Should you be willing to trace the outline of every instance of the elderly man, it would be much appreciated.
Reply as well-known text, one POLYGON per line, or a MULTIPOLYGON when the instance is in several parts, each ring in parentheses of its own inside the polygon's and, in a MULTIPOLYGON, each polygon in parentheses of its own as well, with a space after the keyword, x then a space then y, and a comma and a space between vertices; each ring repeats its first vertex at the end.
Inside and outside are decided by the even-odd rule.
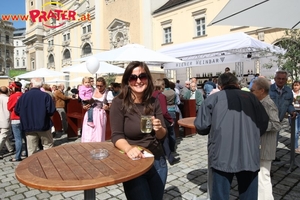
POLYGON ((183 98, 186 93, 189 92, 190 92, 190 81, 185 81, 185 87, 183 87, 180 91, 180 99, 185 99, 183 98))
POLYGON ((197 90, 197 84, 194 82, 193 81, 190 85, 190 92, 185 93, 184 98, 185 99, 195 99, 196 101, 196 110, 198 110, 199 106, 202 104, 203 100, 203 95, 200 90, 197 90))
POLYGON ((258 200, 270 200, 274 199, 272 192, 272 185, 270 176, 271 164, 273 159, 275 159, 276 149, 277 132, 280 130, 280 122, 278 116, 278 111, 277 107, 270 97, 269 92, 270 84, 266 78, 259 77, 254 80, 251 88, 251 92, 258 98, 266 110, 269 117, 269 121, 268 126, 266 133, 261 136, 261 140, 260 163, 260 169, 258 177, 258 200))
MULTIPOLYGON (((8 94, 8 88, 4 86, 1 86, 0 89, 0 150, 2 150, 3 146, 6 145, 8 150, 13 152, 13 148, 9 142, 10 126, 10 114, 8 110, 7 111, 8 94)), ((0 159, 3 159, 3 155, 0 155, 0 159)))
MULTIPOLYGON (((287 112, 290 114, 292 118, 294 118, 298 115, 293 105, 293 94, 291 89, 287 86, 286 86, 288 75, 287 71, 280 70, 276 72, 274 80, 275 80, 275 83, 270 86, 270 90, 269 93, 270 97, 274 102, 278 109, 279 113, 279 119, 281 123, 284 118, 287 112)), ((278 144, 279 135, 279 131, 278 130, 277 137, 277 146, 278 144)), ((274 161, 280 161, 280 158, 276 157, 274 161)))
POLYGON ((211 200, 228 200, 230 195, 230 187, 234 176, 237 177, 239 192, 239 199, 244 200, 249 199, 253 200, 257 199, 258 185, 258 172, 260 168, 260 157, 259 153, 260 141, 260 137, 267 129, 269 118, 263 106, 255 96, 251 93, 240 90, 238 83, 238 79, 231 73, 222 73, 218 79, 218 84, 222 90, 205 99, 199 109, 194 123, 198 133, 202 135, 209 134, 208 141, 208 158, 209 167, 212 171, 212 188, 209 188, 211 192, 211 200))
POLYGON ((32 78, 31 81, 32 88, 27 92, 22 95, 19 99, 16 105, 14 110, 16 114, 20 116, 21 126, 26 135, 27 142, 28 156, 29 156, 38 151, 38 144, 40 139, 44 150, 48 149, 53 147, 53 138, 51 132, 51 128, 50 117, 54 114, 55 110, 55 106, 52 97, 48 94, 40 90, 43 83, 42 78, 32 78))
POLYGON ((66 134, 68 126, 66 115, 65 108, 65 101, 71 99, 71 97, 65 96, 63 90, 64 92, 64 84, 59 84, 58 88, 54 93, 56 105, 56 109, 60 116, 62 123, 63 130, 66 134))

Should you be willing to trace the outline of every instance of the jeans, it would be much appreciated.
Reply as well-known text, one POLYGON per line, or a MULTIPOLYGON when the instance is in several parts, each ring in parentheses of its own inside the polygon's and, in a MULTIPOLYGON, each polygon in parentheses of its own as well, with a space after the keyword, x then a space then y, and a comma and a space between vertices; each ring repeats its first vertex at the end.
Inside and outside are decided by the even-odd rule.
MULTIPOLYGON (((25 135, 22 131, 21 128, 21 124, 19 123, 15 124, 11 124, 13 133, 15 140, 15 146, 16 152, 15 159, 17 160, 21 160, 22 150, 23 144, 22 140, 24 137, 25 143, 25 147, 27 144, 25 135)), ((28 153, 27 151, 27 147, 25 148, 26 150, 26 157, 28 153)))
POLYGON ((56 108, 56 109, 60 116, 62 122, 63 130, 66 134, 68 126, 68 125, 65 109, 63 108, 56 108))
POLYGON ((87 122, 93 122, 93 109, 92 108, 87 111, 88 114, 88 118, 87 122))
MULTIPOLYGON (((176 143, 176 138, 175 134, 174 125, 172 127, 168 127, 168 133, 169 143, 170 149, 173 153, 174 152, 177 150, 175 149, 176 143)), ((177 123, 176 118, 176 112, 169 112, 169 113, 172 118, 174 122, 174 124, 177 123)))
POLYGON ((129 200, 161 200, 163 199, 164 189, 167 177, 167 166, 165 158, 161 157, 161 158, 154 161, 154 164, 151 169, 144 174, 132 180, 123 183, 123 185, 126 197, 129 200))
POLYGON ((212 168, 213 183, 212 184, 212 193, 211 200, 229 200, 230 193, 230 189, 234 174, 237 178, 239 195, 239 199, 242 200, 257 200, 258 196, 258 171, 254 172, 248 171, 243 171, 235 173, 229 173, 216 170, 212 168))
POLYGON ((295 148, 296 150, 299 146, 298 142, 299 138, 300 124, 300 114, 298 113, 296 118, 295 121, 295 148))

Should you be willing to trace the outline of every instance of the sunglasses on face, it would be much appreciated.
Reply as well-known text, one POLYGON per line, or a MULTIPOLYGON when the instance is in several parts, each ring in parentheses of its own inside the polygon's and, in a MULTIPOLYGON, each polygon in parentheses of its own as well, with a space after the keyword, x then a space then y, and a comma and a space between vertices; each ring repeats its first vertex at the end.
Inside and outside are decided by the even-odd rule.
POLYGON ((148 77, 146 73, 142 73, 138 75, 132 74, 129 78, 129 82, 132 83, 136 83, 136 82, 139 78, 141 82, 146 82, 144 81, 148 80, 148 77))
POLYGON ((102 88, 106 86, 103 85, 96 85, 96 87, 102 88))

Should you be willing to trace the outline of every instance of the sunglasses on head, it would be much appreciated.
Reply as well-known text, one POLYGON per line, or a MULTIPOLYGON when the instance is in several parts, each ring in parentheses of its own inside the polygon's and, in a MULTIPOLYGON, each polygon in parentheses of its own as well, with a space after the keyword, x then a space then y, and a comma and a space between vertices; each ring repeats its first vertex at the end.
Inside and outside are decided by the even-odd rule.
POLYGON ((136 82, 139 78, 141 82, 145 82, 148 78, 147 74, 146 73, 142 73, 138 75, 132 74, 129 78, 129 82, 136 82))

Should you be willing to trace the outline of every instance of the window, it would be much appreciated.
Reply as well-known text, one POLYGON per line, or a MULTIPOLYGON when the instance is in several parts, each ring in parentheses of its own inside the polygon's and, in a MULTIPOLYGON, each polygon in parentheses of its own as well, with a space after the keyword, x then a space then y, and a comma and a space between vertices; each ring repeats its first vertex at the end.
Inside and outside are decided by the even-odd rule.
POLYGON ((63 57, 65 59, 70 59, 70 52, 67 48, 64 52, 63 57))
POLYGON ((25 59, 23 59, 23 66, 25 66, 25 59))
POLYGON ((70 40, 70 33, 65 33, 63 36, 63 41, 67 41, 70 40))
POLYGON ((30 5, 33 6, 33 1, 32 2, 31 0, 30 5))
POLYGON ((16 50, 16 55, 19 56, 19 50, 16 50))
POLYGON ((23 50, 23 55, 25 55, 25 50, 23 50))
POLYGON ((90 33, 91 31, 91 24, 88 24, 82 27, 82 34, 90 33))
POLYGON ((172 20, 166 20, 168 21, 161 22, 161 24, 163 32, 163 42, 164 44, 171 43, 172 43, 172 20))
POLYGON ((18 41, 16 41, 16 46, 18 46, 18 41))
POLYGON ((164 43, 171 43, 172 42, 171 31, 171 27, 167 27, 169 28, 164 28, 164 43))
POLYGON ((2 54, 2 49, 0 47, 0 58, 2 54))
POLYGON ((9 50, 6 50, 6 57, 9 57, 10 55, 10 54, 9 50))
POLYGON ((48 63, 54 63, 54 56, 51 54, 48 59, 48 63))
POLYGON ((6 43, 9 43, 9 35, 6 35, 6 43))
POLYGON ((33 60, 31 63, 31 67, 34 71, 35 67, 35 62, 33 60))
POLYGON ((92 53, 90 44, 85 44, 83 47, 82 52, 83 50, 83 55, 91 54, 92 53))
POLYGON ((17 60, 17 67, 19 67, 19 60, 17 60))
POLYGON ((172 80, 173 82, 174 78, 174 74, 175 70, 167 70, 169 69, 165 70, 166 77, 170 80, 172 80))
POLYGON ((196 36, 202 36, 206 34, 205 29, 206 25, 205 27, 205 18, 199 18, 201 19, 196 19, 196 36))
POLYGON ((53 43, 53 38, 52 40, 48 40, 48 46, 53 46, 54 42, 53 43))
POLYGON ((194 18, 195 30, 195 37, 203 36, 206 35, 206 9, 201 9, 203 10, 199 10, 192 13, 192 17, 194 18))

